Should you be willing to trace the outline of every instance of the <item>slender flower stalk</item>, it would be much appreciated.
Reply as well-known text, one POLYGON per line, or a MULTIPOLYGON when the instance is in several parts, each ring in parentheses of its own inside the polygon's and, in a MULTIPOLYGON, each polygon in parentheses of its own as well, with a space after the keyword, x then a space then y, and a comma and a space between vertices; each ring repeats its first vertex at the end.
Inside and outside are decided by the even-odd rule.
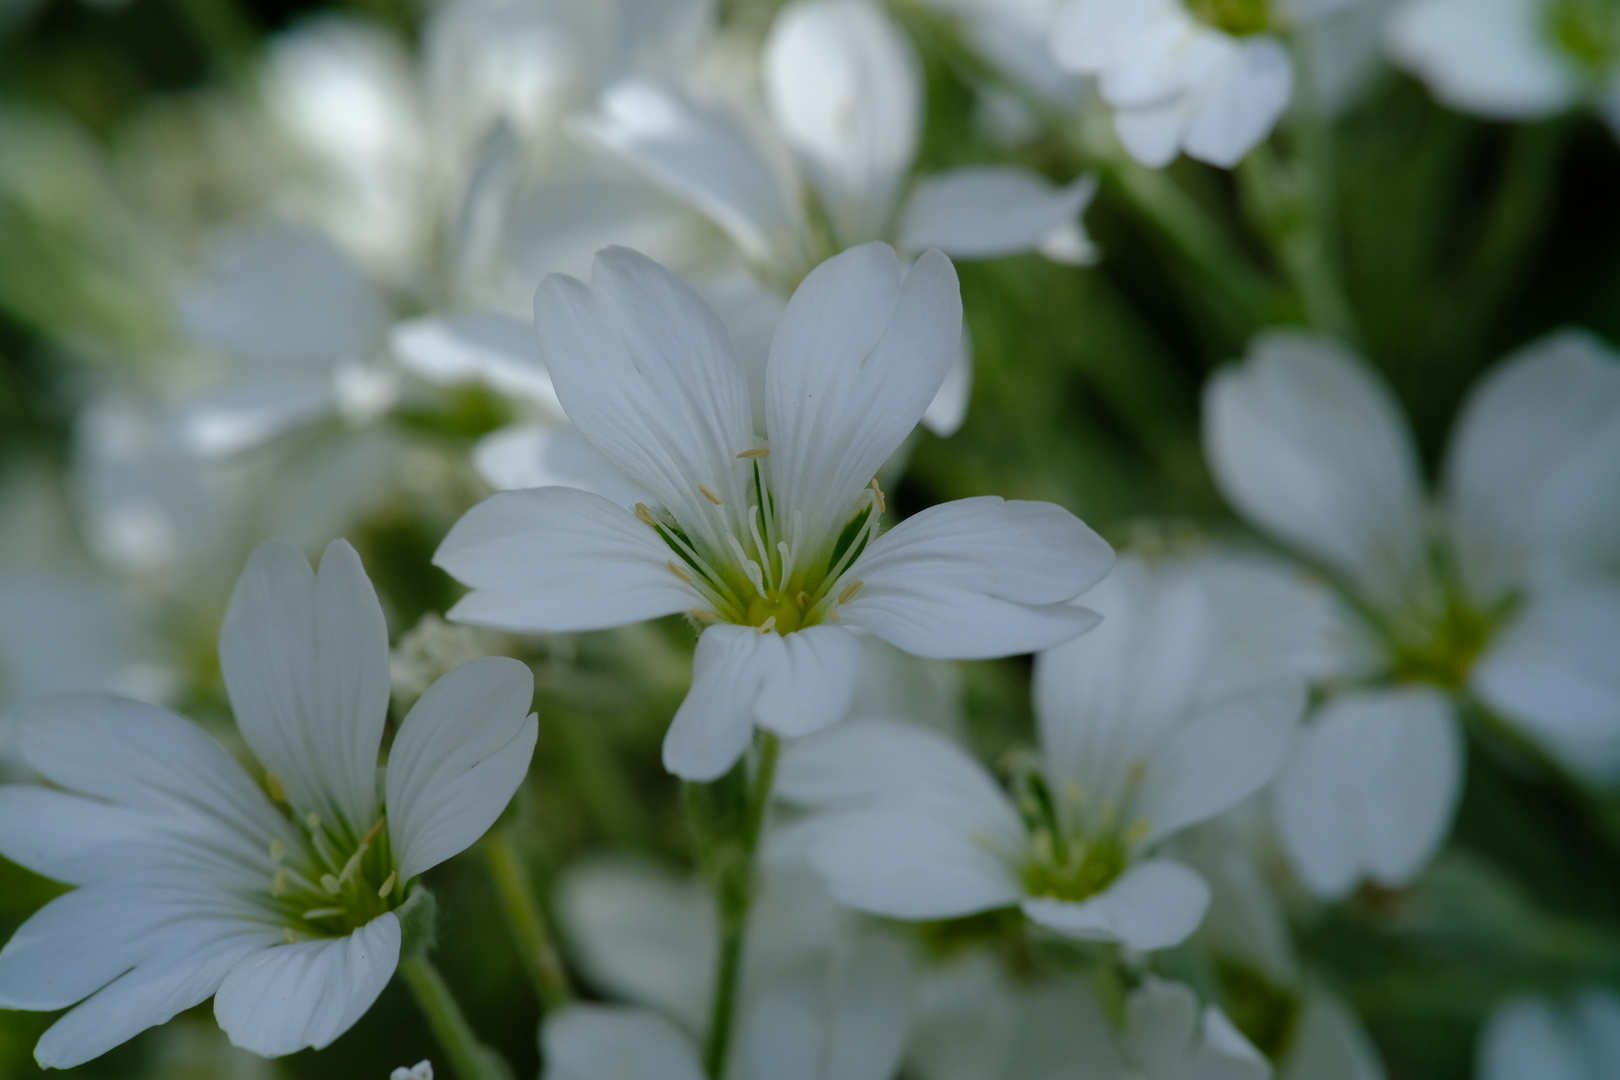
POLYGON ((512 1080, 512 1073, 497 1054, 479 1041, 450 989, 437 969, 423 953, 404 958, 400 964, 400 973, 411 989, 437 1040, 444 1049, 460 1080, 512 1080))
POLYGON ((530 886, 527 870, 510 834, 505 829, 495 829, 488 834, 482 844, 483 850, 503 913, 543 1008, 548 1013, 566 1006, 575 997, 566 970, 557 951, 543 911, 530 886))

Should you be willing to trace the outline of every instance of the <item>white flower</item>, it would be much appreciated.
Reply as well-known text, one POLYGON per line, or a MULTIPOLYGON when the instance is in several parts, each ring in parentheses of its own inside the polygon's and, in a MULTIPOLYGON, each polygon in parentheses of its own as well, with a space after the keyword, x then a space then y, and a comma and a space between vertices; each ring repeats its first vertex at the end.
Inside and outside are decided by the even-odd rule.
POLYGON ((463 665, 431 687, 401 724, 381 779, 376 760, 388 709, 387 635, 380 607, 355 551, 344 541, 331 544, 316 575, 296 548, 276 540, 258 548, 241 579, 220 639, 220 664, 243 737, 266 770, 264 788, 194 724, 164 709, 103 695, 66 696, 26 708, 18 724, 23 757, 51 786, 0 787, 0 853, 33 871, 78 887, 35 913, 0 953, 0 1007, 55 1011, 79 1003, 43 1035, 35 1054, 44 1067, 68 1067, 88 1060, 214 995, 216 1018, 235 1044, 267 1056, 326 1046, 365 1013, 393 974, 401 945, 400 909, 414 878, 473 843, 501 812, 525 774, 537 732, 529 670, 509 658, 486 658, 463 665))
POLYGON ((1269 1080, 1271 1066, 1217 1006, 1209 1005, 1200 1010, 1196 993, 1182 984, 1150 976, 1126 1000, 1126 1024, 1120 1043, 1128 1070, 1146 1080, 1269 1080))
POLYGON ((1611 989, 1593 986, 1566 1002, 1556 1002, 1533 995, 1521 995, 1502 1003, 1492 1013, 1482 1033, 1478 1065, 1478 1080, 1613 1080, 1620 1057, 1620 998, 1611 989))
POLYGON ((1620 128, 1620 22, 1605 6, 1558 0, 1411 0, 1394 13, 1387 27, 1387 47, 1393 58, 1424 80, 1439 99, 1454 108, 1497 119, 1533 119, 1554 115, 1584 100, 1592 101, 1612 127, 1620 128))
POLYGON ((779 12, 765 45, 762 72, 769 123, 750 127, 725 109, 702 106, 669 85, 644 79, 624 81, 605 94, 600 115, 583 122, 582 130, 598 144, 632 162, 653 180, 708 215, 728 234, 744 257, 774 277, 792 281, 824 255, 875 239, 890 239, 909 254, 935 247, 957 257, 983 258, 1039 249, 1066 261, 1085 262, 1096 256, 1077 219, 1096 188, 1089 177, 1059 189, 1029 171, 1009 166, 969 166, 925 179, 906 196, 923 121, 920 65, 910 45, 879 7, 864 0, 799 0, 779 12), (812 200, 822 223, 804 209, 812 200))
POLYGON ((434 1073, 431 1061, 426 1059, 411 1067, 400 1067, 393 1070, 390 1075, 390 1080, 434 1080, 434 1073))
POLYGON ((1052 48, 1060 64, 1072 72, 1096 76, 1101 97, 1112 107, 1115 130, 1128 152, 1141 163, 1161 168, 1181 153, 1230 169, 1268 135, 1290 101, 1294 73, 1285 47, 1268 32, 1273 26, 1264 0, 1212 3, 1190 0, 1071 0, 1053 27, 1052 48))
POLYGON ((1212 379, 1206 398, 1206 452, 1222 492, 1242 514, 1322 569, 1345 598, 1333 632, 1361 643, 1339 651, 1346 666, 1316 673, 1318 679, 1359 684, 1322 707, 1279 785, 1277 808, 1284 843, 1307 884, 1322 895, 1339 895, 1364 876, 1389 886, 1410 882, 1444 838, 1461 783, 1462 747, 1451 696, 1469 693, 1521 727, 1575 772, 1599 781, 1620 776, 1620 662, 1604 644, 1620 633, 1620 584, 1601 576, 1615 567, 1612 539, 1620 522, 1620 363, 1594 339, 1568 332, 1529 347, 1487 377, 1465 404, 1446 460, 1443 491, 1431 510, 1410 436, 1392 396, 1365 366, 1331 341, 1276 332, 1260 338, 1249 361, 1212 379))
POLYGON ((945 257, 929 252, 906 274, 890 248, 873 243, 848 251, 816 269, 794 294, 776 331, 765 376, 765 432, 756 432, 745 373, 724 326, 691 288, 647 258, 620 248, 601 253, 590 286, 556 274, 543 281, 536 297, 536 328, 560 399, 583 436, 657 502, 629 511, 600 496, 559 486, 500 493, 471 510, 448 534, 434 561, 473 589, 449 614, 459 621, 524 632, 579 632, 687 611, 706 626, 698 641, 692 689, 675 717, 664 746, 665 766, 688 779, 713 779, 728 770, 749 744, 755 723, 788 737, 806 734, 839 720, 851 702, 860 666, 859 627, 919 656, 988 657, 1042 649, 1082 632, 1093 616, 1064 604, 1106 573, 1112 551, 1082 523, 1052 504, 976 498, 933 507, 879 536, 883 502, 872 476, 914 428, 956 354, 961 312, 954 271, 945 257))
POLYGON ((855 720, 786 748, 778 773, 781 798, 823 811, 807 821, 809 859, 838 899, 862 909, 898 918, 935 920, 1018 904, 1027 917, 1060 933, 1148 950, 1174 945, 1196 929, 1210 897, 1206 883, 1183 863, 1152 854, 1162 840, 1219 812, 1261 787, 1288 754, 1304 699, 1297 683, 1272 684, 1211 697, 1204 685, 1219 645, 1220 624, 1196 581, 1179 574, 1156 575, 1136 560, 1126 560, 1088 597, 1106 617, 1098 631, 1038 656, 1034 689, 1041 754, 1017 776, 1017 799, 1008 797, 980 765, 942 735, 895 721, 855 720))

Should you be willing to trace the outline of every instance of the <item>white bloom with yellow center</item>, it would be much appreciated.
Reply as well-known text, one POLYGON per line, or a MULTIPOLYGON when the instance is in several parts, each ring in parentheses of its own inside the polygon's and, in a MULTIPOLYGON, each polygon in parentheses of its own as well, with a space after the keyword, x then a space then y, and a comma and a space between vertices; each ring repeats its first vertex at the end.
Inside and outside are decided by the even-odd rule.
POLYGON ((396 970, 402 942, 402 915, 415 877, 474 843, 498 817, 525 774, 537 736, 530 671, 515 659, 484 658, 462 665, 429 688, 401 724, 382 778, 376 764, 389 704, 387 632, 380 606, 353 547, 338 540, 327 549, 318 576, 293 546, 274 540, 256 550, 238 585, 220 637, 221 667, 243 737, 267 771, 262 788, 224 749, 188 720, 165 709, 104 695, 68 695, 28 706, 18 721, 22 756, 51 786, 13 785, 0 788, 0 853, 30 870, 78 887, 47 905, 19 929, 0 954, 0 1008, 55 1010, 76 1005, 44 1034, 35 1052, 42 1066, 66 1068, 87 1061, 214 995, 216 1018, 233 1043, 263 1055, 329 1045, 368 1010, 396 970))
POLYGON ((1164 839, 1237 803, 1271 778, 1289 753, 1304 700, 1301 684, 1288 680, 1233 688, 1215 687, 1223 631, 1214 605, 1195 576, 1126 560, 1088 598, 1106 618, 1097 631, 1038 656, 1034 692, 1040 752, 1016 767, 1011 798, 979 763, 942 734, 891 720, 855 720, 786 748, 777 781, 782 799, 817 810, 800 828, 809 859, 841 902, 905 920, 952 918, 1016 904, 1030 920, 1074 938, 1120 942, 1143 951, 1183 941, 1199 924, 1210 896, 1206 882, 1190 867, 1155 851, 1164 839))
POLYGON ((889 247, 873 242, 818 266, 797 290, 778 324, 765 373, 763 432, 756 430, 745 369, 719 316, 690 287, 648 258, 620 248, 600 253, 590 286, 558 274, 544 279, 536 296, 536 328, 559 398, 578 431, 654 501, 630 511, 598 495, 559 486, 500 493, 474 508, 449 532, 434 561, 473 589, 449 614, 454 619, 518 632, 582 632, 686 611, 702 624, 691 691, 675 717, 664 747, 666 767, 687 779, 712 779, 732 767, 749 743, 754 723, 788 737, 803 735, 839 720, 852 701, 861 660, 857 627, 917 655, 968 659, 1035 651, 1074 637, 1094 623, 1095 615, 1066 603, 1106 574, 1113 552, 1088 527, 1057 505, 979 497, 932 507, 879 536, 885 499, 872 478, 920 420, 957 354, 961 311, 954 269, 937 251, 925 254, 907 274, 889 247))

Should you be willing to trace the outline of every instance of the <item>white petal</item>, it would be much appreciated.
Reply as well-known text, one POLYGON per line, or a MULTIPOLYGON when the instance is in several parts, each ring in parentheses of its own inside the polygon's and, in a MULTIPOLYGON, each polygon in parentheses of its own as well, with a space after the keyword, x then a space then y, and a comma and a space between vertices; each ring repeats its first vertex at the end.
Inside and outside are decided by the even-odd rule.
POLYGON ((215 992, 227 972, 243 959, 271 945, 280 935, 248 920, 237 923, 199 920, 187 927, 187 940, 170 935, 164 944, 170 946, 154 953, 63 1016, 41 1038, 34 1055, 43 1068, 70 1068, 99 1056, 151 1027, 167 1022, 180 1012, 200 1004, 215 992))
POLYGON ((1448 455, 1446 473, 1447 519, 1460 570, 1476 604, 1491 609, 1513 591, 1538 581, 1616 567, 1613 537, 1620 526, 1620 363, 1607 347, 1583 332, 1567 331, 1526 347, 1481 381, 1464 406, 1448 455))
POLYGON ((419 318, 396 324, 390 332, 390 349, 403 368, 428 381, 442 385, 481 383, 498 392, 539 404, 559 418, 563 412, 550 377, 541 360, 533 326, 512 317, 489 311, 466 311, 444 316, 419 318))
POLYGON ((1295 545, 1351 579, 1373 601, 1395 606, 1408 598, 1425 556, 1421 524, 1422 495, 1415 451, 1399 407, 1387 389, 1364 364, 1330 339, 1293 332, 1271 331, 1257 339, 1246 364, 1217 373, 1205 393, 1205 447, 1208 460, 1224 496, 1256 525, 1295 545))
POLYGON ((1292 68, 1286 51, 1280 43, 1269 36, 1255 36, 1242 39, 1219 78, 1201 87, 1182 142, 1188 156, 1226 168, 1232 168, 1255 146, 1264 140, 1286 108, 1292 92, 1292 68))
POLYGON ((499 493, 470 510, 455 524, 435 554, 434 563, 474 589, 448 613, 456 620, 515 631, 560 632, 607 628, 666 615, 692 607, 699 597, 668 567, 673 553, 654 531, 629 512, 597 495, 560 486, 499 493))
POLYGON ((772 455, 772 482, 781 501, 801 514, 806 537, 832 537, 854 511, 857 496, 917 425, 959 353, 961 307, 956 275, 948 259, 936 252, 926 254, 904 275, 892 249, 875 242, 845 251, 815 268, 794 293, 778 325, 767 364, 766 414, 772 455))
POLYGON ((268 541, 256 548, 235 588, 220 635, 219 652, 221 669, 242 735, 261 763, 278 776, 292 804, 346 823, 358 835, 364 833, 377 818, 376 768, 390 695, 387 629, 378 599, 355 550, 341 539, 327 547, 317 575, 296 547, 282 541, 268 541))
POLYGON ((1456 108, 1493 118, 1512 119, 1546 116, 1570 105, 1579 93, 1579 82, 1575 66, 1560 55, 1545 29, 1546 9, 1538 0, 1421 0, 1398 7, 1387 26, 1387 47, 1392 58, 1424 79, 1439 99, 1456 108))
POLYGON ((290 828, 256 784, 227 751, 189 720, 159 707, 105 695, 75 694, 33 702, 17 710, 19 744, 24 759, 48 781, 94 802, 38 793, 13 795, 43 813, 49 801, 52 819, 25 818, 5 828, 5 854, 63 880, 78 882, 101 878, 116 864, 117 834, 129 830, 202 840, 210 850, 264 857, 272 840, 290 838, 290 828), (47 835, 68 845, 50 853, 32 847, 47 835), (46 861, 29 862, 31 848, 46 861))
POLYGON ((1186 826, 1209 819, 1267 784, 1288 758, 1306 702, 1305 686, 1300 683, 1285 683, 1255 689, 1215 701, 1196 711, 1154 755, 1142 782, 1138 813, 1150 826, 1141 841, 1144 847, 1186 826))
POLYGON ((1151 976, 1127 1000, 1126 1055, 1143 1075, 1155 1078, 1195 1077, 1199 1080, 1266 1080, 1272 1069, 1263 1056, 1241 1035, 1217 1007, 1210 1005, 1199 1011, 1197 996, 1185 985, 1151 976))
POLYGON ((561 486, 591 492, 630 510, 637 504, 657 501, 634 484, 571 425, 562 423, 541 425, 515 425, 497 430, 480 441, 474 449, 473 462, 481 477, 499 491, 538 487, 561 486))
POLYGON ((394 913, 386 913, 346 937, 278 945, 251 956, 229 971, 215 997, 215 1016, 233 1044, 264 1056, 279 1056, 307 1048, 322 1049, 353 1026, 372 1005, 392 977, 399 959, 401 925, 394 913))
POLYGON ((903 250, 920 251, 935 247, 956 258, 983 258, 1014 254, 1035 249, 1053 229, 1075 222, 1097 190, 1097 179, 1088 173, 1067 186, 1057 187, 1031 171, 1011 166, 967 166, 927 178, 917 185, 907 205, 899 243, 903 250))
POLYGON ((204 458, 225 457, 258 446, 292 429, 334 413, 338 406, 331 379, 326 374, 296 370, 234 381, 187 402, 176 415, 177 436, 188 453, 204 458))
POLYGON ((1116 108, 1113 115, 1114 129, 1119 140, 1133 159, 1151 168, 1162 168, 1174 161, 1180 149, 1183 136, 1194 103, 1185 96, 1177 96, 1161 102, 1144 106, 1116 108))
POLYGON ((182 300, 182 315, 188 330, 197 340, 243 360, 264 364, 332 363, 342 359, 368 359, 386 326, 386 309, 358 269, 320 234, 296 227, 273 224, 255 226, 222 235, 215 240, 210 278, 182 300))
POLYGON ((646 80, 629 80, 611 87, 602 98, 602 115, 581 122, 580 131, 599 145, 625 158, 665 189, 696 207, 724 230, 747 258, 761 262, 780 257, 796 245, 804 227, 796 195, 790 195, 791 184, 757 144, 732 119, 700 107, 671 88, 646 80))
POLYGON ((84 884, 124 868, 124 864, 108 859, 107 855, 148 839, 161 831, 163 822, 139 811, 30 784, 0 785, 0 855, 36 873, 65 883, 84 884))
POLYGON ((386 783, 390 836, 401 879, 408 880, 469 847, 495 822, 526 775, 537 737, 537 717, 529 711, 534 696, 533 675, 524 663, 505 657, 484 657, 464 663, 436 681, 413 707, 401 725, 388 760, 386 783))
POLYGON ((707 486, 740 514, 746 507, 744 482, 753 475, 735 456, 756 446, 745 373, 724 323, 696 291, 649 258, 621 248, 609 248, 598 254, 590 287, 563 275, 548 275, 535 295, 535 321, 542 354, 569 417, 590 442, 640 486, 654 495, 690 531, 696 529, 714 550, 728 550, 717 534, 702 533, 714 508, 698 488, 707 486))
POLYGON ((964 325, 957 359, 948 370, 945 378, 921 419, 922 426, 941 438, 948 438, 961 427, 970 403, 973 371, 971 342, 967 327, 964 325))
POLYGON ((1018 901, 1022 889, 1004 854, 991 850, 991 841, 911 806, 893 805, 830 815, 817 826, 809 852, 810 864, 823 877, 832 895, 847 906, 900 919, 934 919, 955 917, 1006 906, 1018 901))
POLYGON ((546 1065, 542 1080, 704 1080, 696 1054, 688 1040, 663 1018, 647 1010, 598 1005, 573 1004, 545 1019, 541 1039, 546 1065))
POLYGON ((1341 896, 1364 877, 1393 888, 1407 884, 1419 873, 1446 837, 1460 791, 1463 764, 1461 738, 1449 702, 1433 689, 1406 689, 1347 694, 1324 707, 1303 733, 1293 757, 1278 779, 1275 804, 1279 834, 1294 866, 1308 887, 1323 897, 1341 896))
POLYGON ((1140 50, 1144 36, 1150 33, 1170 6, 1161 0, 1129 4, 1122 4, 1108 0, 1076 0, 1063 7, 1051 29, 1051 48, 1058 62, 1068 69, 1094 75, 1120 57, 1140 50))
POLYGON ((754 992, 743 1013, 740 1036, 750 1075, 786 1080, 891 1080, 898 1068, 908 1032, 913 980, 905 947, 891 938, 869 935, 849 942, 797 970, 772 980, 754 992))
POLYGON ((693 687, 676 714, 665 743, 665 766, 687 779, 711 779, 729 769, 746 746, 754 723, 785 736, 803 736, 841 720, 853 699, 861 663, 861 648, 852 634, 838 626, 820 625, 783 636, 749 627, 720 624, 708 628, 700 638, 694 660, 693 687))
POLYGON ((1066 603, 1102 579, 1112 564, 1112 549, 1081 521, 1054 504, 975 497, 935 506, 907 519, 872 543, 843 577, 865 583, 856 596, 838 609, 842 618, 916 655, 944 658, 977 658, 1009 655, 1047 648, 1072 638, 1096 624, 1095 614, 1066 603))
POLYGON ((1137 950, 1161 949, 1180 943, 1196 929, 1210 901, 1209 887, 1199 875, 1181 863, 1166 859, 1153 859, 1131 867, 1101 893, 1079 902, 1037 897, 1022 900, 1023 912, 1035 922, 1064 934, 1086 940, 1117 941, 1137 950))
POLYGON ((788 144, 800 154, 828 213, 840 246, 846 247, 879 237, 886 229, 898 187, 911 167, 922 125, 921 67, 909 43, 878 6, 859 0, 797 0, 777 15, 764 46, 762 75, 772 116, 788 144))
POLYGON ((1507 1000, 1493 1010, 1481 1037, 1479 1080, 1595 1080, 1596 1075, 1585 1069, 1578 1031, 1547 1001, 1528 994, 1507 1000))
POLYGON ((1279 1073, 1283 1080, 1385 1080, 1385 1073, 1374 1047, 1355 1014, 1345 1003, 1317 986, 1308 991, 1297 1027, 1279 1073))
POLYGON ((1541 740, 1572 770, 1593 780, 1610 784, 1620 778, 1620 648, 1620 585, 1596 582, 1535 595, 1521 613, 1502 629, 1473 668, 1469 685, 1484 701, 1541 740))
POLYGON ((945 735, 916 724, 892 720, 852 719, 819 734, 788 744, 781 754, 776 781, 778 797, 787 802, 823 809, 886 802, 950 824, 964 835, 978 835, 996 850, 1015 850, 1025 842, 1025 828, 998 784, 985 768, 945 735))

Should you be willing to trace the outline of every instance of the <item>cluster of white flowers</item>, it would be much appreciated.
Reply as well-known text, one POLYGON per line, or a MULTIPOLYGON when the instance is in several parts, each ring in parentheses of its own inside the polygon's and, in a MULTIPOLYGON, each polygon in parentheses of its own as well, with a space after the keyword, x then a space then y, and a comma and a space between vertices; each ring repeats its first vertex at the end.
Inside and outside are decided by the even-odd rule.
MULTIPOLYGON (((132 290, 117 374, 88 381, 64 440, 68 481, 7 464, 0 485, 0 856, 61 886, 0 949, 0 1009, 60 1012, 33 1050, 41 1067, 77 1067, 207 1001, 232 1045, 269 1058, 328 1047, 361 1021, 400 973, 460 1080, 508 1077, 433 965, 439 867, 479 843, 544 1010, 538 1038, 545 1080, 1377 1080, 1386 1072, 1352 995, 1317 968, 1335 920, 1402 918, 1448 842, 1476 755, 1608 811, 1620 781, 1620 354, 1578 328, 1526 343, 1467 391, 1432 485, 1414 433, 1385 377, 1317 315, 1329 239, 1278 231, 1279 284, 1202 385, 1202 435, 1204 512, 1223 499, 1238 519, 1221 528, 1119 528, 1049 482, 913 484, 912 459, 962 429, 975 398, 975 313, 972 260, 1076 280, 1105 257, 1081 220, 1096 199, 1144 209, 1184 246, 1242 277, 1244 252, 1225 243, 1192 198, 1163 169, 1183 155, 1239 174, 1247 204, 1309 210, 1320 130, 1373 76, 1378 47, 1450 105, 1500 120, 1545 117, 1588 102, 1620 131, 1620 7, 1600 0, 816 0, 754 5, 682 0, 441 0, 411 48, 379 23, 327 14, 271 38, 249 77, 196 101, 188 179, 234 212, 116 220, 141 286, 163 296, 161 316, 132 290), (691 874, 570 840, 533 876, 512 836, 554 804, 526 795, 616 752, 579 739, 568 707, 618 696, 663 713, 661 763, 685 809, 691 874), (994 661, 981 709, 1015 717, 991 736, 965 719, 959 661, 994 661), (977 124, 928 127, 935 86, 978 101, 977 124), (595 648, 620 663, 606 679, 579 658, 595 648)), ((1475 1004, 1483 1080, 1613 1078, 1620 1055, 1620 1001, 1609 986, 1546 993, 1613 970, 1614 943, 1555 926, 1559 972, 1475 1004)), ((0 199, 53 206, 44 175, 84 150, 46 122, 0 114, 0 199)), ((605 800, 641 794, 615 773, 605 800)), ((433 1080, 426 1059, 391 1080, 433 1080)))

